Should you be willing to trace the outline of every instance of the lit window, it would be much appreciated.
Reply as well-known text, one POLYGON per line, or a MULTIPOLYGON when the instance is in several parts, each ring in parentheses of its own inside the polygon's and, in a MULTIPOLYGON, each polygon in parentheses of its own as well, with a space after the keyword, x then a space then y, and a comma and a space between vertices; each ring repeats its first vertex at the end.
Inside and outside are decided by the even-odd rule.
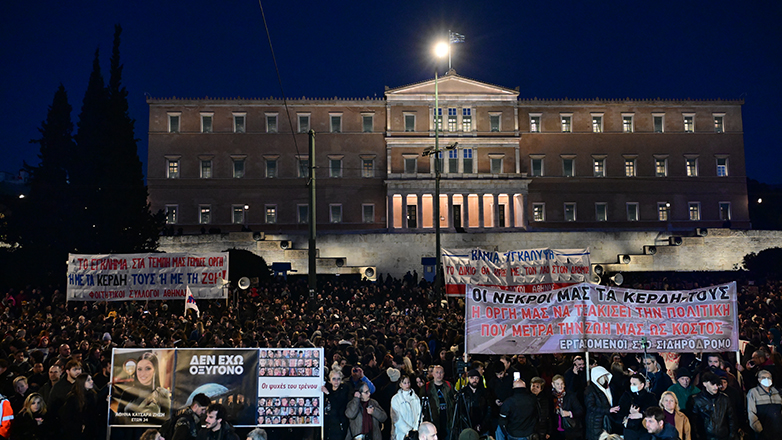
POLYGON ((169 114, 169 133, 179 133, 180 129, 180 114, 169 114))
POLYGON ((573 177, 575 174, 575 159, 571 158, 563 158, 563 176, 566 177, 573 177))
POLYGON ((237 133, 245 133, 246 131, 246 114, 242 113, 243 114, 234 114, 234 132, 237 133))
POLYGON ((570 115, 561 115, 561 131, 564 133, 570 133, 572 130, 572 116, 570 115))
POLYGON ((209 205, 200 205, 199 208, 199 223, 202 224, 209 224, 211 220, 210 218, 211 216, 211 206, 209 205))
POLYGON ((502 161, 503 163, 502 158, 491 158, 490 160, 491 172, 493 174, 500 174, 503 172, 502 161))
POLYGON ((213 113, 201 113, 201 133, 213 133, 213 113))
POLYGON ((176 224, 178 221, 178 205, 166 205, 165 209, 166 217, 166 224, 176 224))
POLYGON ((626 133, 632 133, 634 130, 634 119, 633 115, 623 115, 622 118, 623 128, 623 132, 626 133))
POLYGON ((298 118, 299 129, 299 133, 307 133, 310 129, 310 117, 309 113, 304 115, 299 115, 298 118))
POLYGON ((626 158, 625 161, 625 173, 626 177, 635 177, 636 175, 636 159, 632 158, 626 158))
POLYGON ((666 177, 667 175, 667 158, 655 158, 655 176, 658 177, 666 177))
POLYGON ((278 131, 278 115, 274 114, 275 115, 266 115, 266 129, 267 133, 277 133, 278 131))
POLYGON ((654 114, 653 117, 653 129, 655 133, 663 133, 664 131, 664 115, 662 114, 654 114))
POLYGON ((212 176, 212 161, 210 160, 202 160, 201 162, 200 177, 205 179, 213 177, 212 176))
POLYGON ((244 205, 232 205, 232 220, 233 224, 244 224, 245 214, 244 205))
POLYGON ((331 204, 330 206, 329 204, 330 218, 330 222, 333 223, 341 223, 342 221, 342 205, 338 204, 331 204))
POLYGON ((278 176, 278 166, 277 159, 267 159, 266 162, 266 177, 269 178, 277 178, 278 176))
POLYGON ((330 131, 333 133, 340 133, 342 130, 342 116, 340 115, 330 115, 330 131))
POLYGON ((531 158, 531 164, 530 173, 532 177, 543 177, 543 158, 531 158))
POLYGON ((669 221, 670 217, 670 203, 668 202, 662 202, 658 203, 658 220, 661 221, 669 221))
POLYGON ((167 164, 167 178, 172 179, 179 178, 179 160, 168 159, 167 164))
POLYGON ((366 178, 370 178, 374 177, 374 160, 372 159, 362 159, 362 177, 366 178))
POLYGON ((720 202, 719 204, 720 220, 723 221, 730 221, 731 219, 731 203, 729 202, 720 202))
POLYGON ((639 219, 639 207, 637 202, 630 202, 626 204, 627 218, 628 221, 638 221, 639 219))
POLYGON ((689 219, 692 221, 696 221, 700 220, 701 215, 700 214, 700 202, 689 202, 688 207, 689 205, 689 219))
POLYGON ((434 110, 434 122, 436 129, 437 130, 442 131, 442 117, 443 115, 442 108, 437 108, 435 109, 434 110))
POLYGON ((309 222, 309 206, 307 205, 297 205, 297 220, 299 224, 308 224, 309 222))
POLYGON ((243 159, 234 159, 233 162, 233 177, 236 178, 240 178, 244 177, 245 171, 245 160, 243 159))
POLYGON ((404 158, 404 173, 407 174, 413 174, 417 173, 417 158, 413 157, 408 157, 404 158))
POLYGON ((448 168, 449 166, 448 172, 453 173, 458 173, 458 150, 453 149, 455 150, 449 150, 448 153, 448 168))
POLYGON ((570 222, 576 221, 576 204, 574 203, 565 203, 564 206, 564 220, 570 222))
POLYGON ((716 158, 717 167, 717 176, 720 177, 727 177, 728 175, 728 158, 724 157, 720 158, 716 158))
POLYGON ((723 133, 724 131, 724 115, 714 115, 714 128, 716 133, 723 133))
POLYGON ((686 172, 688 177, 697 177, 698 175, 698 159, 696 158, 686 158, 686 172))
POLYGON ((594 158, 593 161, 593 172, 594 177, 605 177, 605 159, 601 158, 594 158))
POLYGON ((374 209, 374 205, 372 204, 365 204, 363 205, 362 206, 362 219, 363 223, 374 223, 375 219, 374 209))
POLYGON ((462 111, 462 127, 464 132, 468 132, 472 131, 472 121, 471 108, 463 108, 462 111))
POLYGON ((599 202, 594 205, 596 206, 595 207, 596 221, 600 222, 604 222, 607 221, 607 204, 604 202, 599 202))
POLYGON ((463 173, 473 173, 473 150, 470 148, 466 148, 462 150, 462 157, 463 173))
POLYGON ((369 133, 373 132, 373 115, 362 115, 362 131, 365 133, 369 133))
POLYGON ((268 224, 276 224, 277 222, 277 206, 275 205, 266 205, 265 208, 265 222, 268 224))
POLYGON ((689 115, 685 114, 684 117, 684 131, 688 133, 692 133, 695 131, 694 128, 694 115, 689 115))
POLYGON ((490 114, 490 131, 493 132, 500 132, 501 128, 501 121, 500 114, 490 114))
POLYGON ((334 178, 338 178, 342 177, 342 159, 329 159, 329 177, 334 178))
POLYGON ((541 130, 541 115, 537 114, 531 114, 530 117, 530 132, 533 133, 539 133, 541 130))
POLYGON ((545 204, 543 203, 534 203, 533 206, 533 221, 538 222, 546 221, 545 220, 545 204))
POLYGON ((602 116, 592 116, 592 129, 594 133, 602 133, 603 131, 603 120, 602 116))
POLYGON ((455 108, 448 108, 448 131, 453 132, 457 131, 457 109, 455 108))
POLYGON ((415 130, 415 115, 411 114, 406 114, 404 115, 405 127, 405 132, 414 132, 415 130))
POLYGON ((299 168, 299 177, 302 178, 309 178, 310 174, 310 163, 308 158, 301 158, 298 160, 299 168))

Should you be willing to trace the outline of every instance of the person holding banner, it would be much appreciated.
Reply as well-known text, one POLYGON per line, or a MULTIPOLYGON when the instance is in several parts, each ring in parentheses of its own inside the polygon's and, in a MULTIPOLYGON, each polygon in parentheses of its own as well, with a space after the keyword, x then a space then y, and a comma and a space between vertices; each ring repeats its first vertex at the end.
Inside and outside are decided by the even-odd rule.
POLYGON ((119 397, 118 413, 129 414, 125 416, 117 416, 117 420, 136 418, 141 414, 149 416, 148 423, 159 423, 168 418, 170 413, 171 399, 170 392, 161 385, 158 359, 156 355, 150 352, 145 352, 137 359, 133 385, 123 390, 119 397))
POLYGON ((347 405, 345 412, 346 417, 349 419, 349 426, 348 433, 344 440, 358 439, 365 440, 381 440, 382 438, 380 423, 384 422, 388 417, 385 411, 380 406, 376 400, 372 399, 369 387, 366 383, 362 383, 354 395, 354 397, 347 405))

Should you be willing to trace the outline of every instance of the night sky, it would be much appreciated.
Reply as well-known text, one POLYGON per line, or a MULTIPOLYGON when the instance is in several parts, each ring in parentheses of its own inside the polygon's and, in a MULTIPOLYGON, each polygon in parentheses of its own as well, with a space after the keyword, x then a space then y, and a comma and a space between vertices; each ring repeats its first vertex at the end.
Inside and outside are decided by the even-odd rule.
MULTIPOLYGON (((382 97, 385 86, 396 87, 432 78, 435 65, 431 50, 434 41, 451 30, 466 35, 466 43, 454 46, 453 65, 460 75, 511 88, 520 87, 520 97, 527 98, 744 99, 743 118, 748 176, 766 183, 782 183, 782 2, 776 1, 620 1, 587 2, 583 1, 395 1, 265 1, 263 5, 285 93, 289 97, 382 97)), ((127 87, 142 161, 146 163, 148 116, 145 93, 155 97, 282 97, 258 2, 249 0, 129 1, 46 1, 9 1, 0 15, 0 79, 0 101, 5 112, 0 120, 0 171, 16 172, 24 161, 37 165, 38 145, 27 142, 35 137, 60 82, 67 88, 76 124, 96 48, 100 47, 103 72, 106 80, 115 23, 123 25, 121 56, 124 67, 123 84, 127 87)), ((439 64, 441 73, 447 69, 447 62, 439 64)))

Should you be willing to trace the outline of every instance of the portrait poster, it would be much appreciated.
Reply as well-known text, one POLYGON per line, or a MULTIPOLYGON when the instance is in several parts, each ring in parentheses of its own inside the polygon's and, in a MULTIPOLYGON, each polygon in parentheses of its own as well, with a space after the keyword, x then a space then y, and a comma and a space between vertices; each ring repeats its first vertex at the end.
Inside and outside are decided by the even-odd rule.
POLYGON ((262 348, 259 355, 258 386, 257 394, 258 402, 255 425, 265 427, 278 427, 287 425, 302 426, 323 426, 323 394, 320 388, 323 384, 323 364, 324 354, 322 348, 298 348, 268 349, 262 348))
POLYGON ((175 349, 114 349, 112 355, 110 406, 110 424, 114 426, 159 426, 170 417, 172 405, 173 379, 175 364, 175 349))

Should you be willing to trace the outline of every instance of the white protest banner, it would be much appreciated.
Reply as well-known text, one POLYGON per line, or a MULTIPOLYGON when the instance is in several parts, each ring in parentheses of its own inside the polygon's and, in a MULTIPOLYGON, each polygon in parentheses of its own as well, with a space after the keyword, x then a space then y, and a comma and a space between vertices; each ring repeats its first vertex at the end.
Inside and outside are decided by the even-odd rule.
POLYGON ((642 352, 644 342, 652 352, 734 351, 739 348, 738 316, 736 282, 698 289, 679 291, 651 291, 611 287, 582 283, 551 291, 535 293, 518 292, 468 285, 466 299, 465 322, 466 351, 471 354, 516 354, 598 352, 642 352))
POLYGON ((258 384, 258 398, 257 425, 265 427, 279 427, 285 425, 308 426, 323 426, 324 395, 320 388, 323 384, 323 363, 324 355, 323 348, 310 348, 268 349, 262 348, 259 355, 258 384))
POLYGON ((196 299, 217 299, 226 297, 227 293, 223 287, 222 280, 228 280, 228 253, 205 253, 201 254, 181 253, 143 253, 139 254, 112 254, 92 255, 70 254, 69 258, 67 278, 67 300, 86 301, 164 300, 171 299, 184 299, 188 285, 196 299))
POLYGON ((590 249, 561 250, 542 248, 543 249, 514 250, 505 252, 489 251, 478 249, 465 249, 443 250, 442 260, 447 295, 462 296, 465 292, 465 286, 469 284, 519 292, 542 292, 588 281, 590 270, 590 249))

